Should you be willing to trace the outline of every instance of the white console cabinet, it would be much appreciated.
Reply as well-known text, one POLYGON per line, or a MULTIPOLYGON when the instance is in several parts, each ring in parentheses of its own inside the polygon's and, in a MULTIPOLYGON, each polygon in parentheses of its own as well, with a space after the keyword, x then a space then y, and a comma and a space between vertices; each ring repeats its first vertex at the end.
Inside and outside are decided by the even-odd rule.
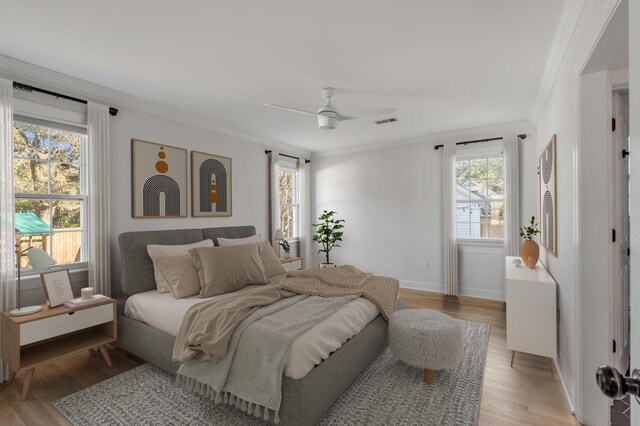
POLYGON ((523 263, 517 268, 513 263, 514 257, 506 257, 505 263, 506 269, 505 279, 506 297, 506 306, 507 348, 512 351, 511 366, 513 366, 516 351, 547 357, 552 374, 553 370, 552 360, 557 356, 557 330, 556 283, 539 261, 534 269, 527 268, 523 263))

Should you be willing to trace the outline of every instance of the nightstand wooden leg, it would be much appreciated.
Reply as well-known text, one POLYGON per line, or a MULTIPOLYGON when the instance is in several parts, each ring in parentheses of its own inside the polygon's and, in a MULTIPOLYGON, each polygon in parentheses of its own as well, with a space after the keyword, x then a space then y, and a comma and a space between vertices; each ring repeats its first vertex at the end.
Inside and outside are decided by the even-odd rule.
POLYGON ((433 373, 431 369, 424 369, 424 383, 428 384, 432 384, 433 382, 433 373))
POLYGON ((98 348, 105 361, 106 365, 110 367, 112 366, 112 363, 106 347, 103 345, 98 348))
POLYGON ((23 385, 22 396, 22 401, 26 400, 28 395, 30 386, 33 376, 35 369, 36 368, 32 368, 32 369, 26 371, 23 385))
POLYGON ((513 364, 515 359, 516 351, 514 351, 516 350, 512 351, 511 362, 510 367, 513 368, 513 364))
POLYGON ((554 370, 552 358, 548 358, 549 366, 551 373, 551 377, 554 377, 554 370))

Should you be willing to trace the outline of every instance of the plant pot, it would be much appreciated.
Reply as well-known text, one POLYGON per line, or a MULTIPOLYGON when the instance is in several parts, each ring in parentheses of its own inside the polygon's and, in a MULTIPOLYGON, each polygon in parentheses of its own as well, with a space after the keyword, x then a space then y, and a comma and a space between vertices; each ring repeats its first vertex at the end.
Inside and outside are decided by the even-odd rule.
POLYGON ((520 249, 521 257, 522 261, 528 268, 535 269, 537 263, 539 258, 539 245, 535 241, 531 240, 525 240, 521 245, 520 249))
POLYGON ((320 263, 319 266, 321 268, 333 268, 337 267, 337 264, 333 263, 320 263))

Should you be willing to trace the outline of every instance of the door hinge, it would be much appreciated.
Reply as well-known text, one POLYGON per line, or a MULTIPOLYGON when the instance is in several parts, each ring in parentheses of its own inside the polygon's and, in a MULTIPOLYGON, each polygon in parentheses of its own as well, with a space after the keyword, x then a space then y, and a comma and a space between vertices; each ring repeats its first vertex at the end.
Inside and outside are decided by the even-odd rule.
POLYGON ((616 353, 617 348, 616 347, 616 341, 614 338, 613 343, 613 353, 616 353))
POLYGON ((616 230, 614 229, 612 229, 612 242, 615 243, 616 241, 616 230))
POLYGON ((623 149, 622 152, 622 157, 623 159, 630 155, 630 151, 626 149, 623 149))
POLYGON ((616 119, 614 118, 612 118, 612 132, 615 132, 616 130, 616 119))

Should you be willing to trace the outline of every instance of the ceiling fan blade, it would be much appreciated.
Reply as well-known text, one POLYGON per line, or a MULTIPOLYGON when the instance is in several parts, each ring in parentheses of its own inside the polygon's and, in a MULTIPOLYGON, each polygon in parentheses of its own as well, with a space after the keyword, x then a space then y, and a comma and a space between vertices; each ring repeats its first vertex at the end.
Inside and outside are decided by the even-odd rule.
POLYGON ((392 114, 395 110, 395 108, 388 108, 384 109, 372 110, 358 111, 348 112, 343 114, 339 114, 338 119, 342 121, 353 119, 371 117, 388 114, 392 114))
POLYGON ((295 112, 307 115, 316 116, 316 118, 318 114, 314 112, 311 112, 298 109, 290 107, 273 104, 267 103, 263 103, 264 106, 267 106, 284 110, 289 111, 295 112))

